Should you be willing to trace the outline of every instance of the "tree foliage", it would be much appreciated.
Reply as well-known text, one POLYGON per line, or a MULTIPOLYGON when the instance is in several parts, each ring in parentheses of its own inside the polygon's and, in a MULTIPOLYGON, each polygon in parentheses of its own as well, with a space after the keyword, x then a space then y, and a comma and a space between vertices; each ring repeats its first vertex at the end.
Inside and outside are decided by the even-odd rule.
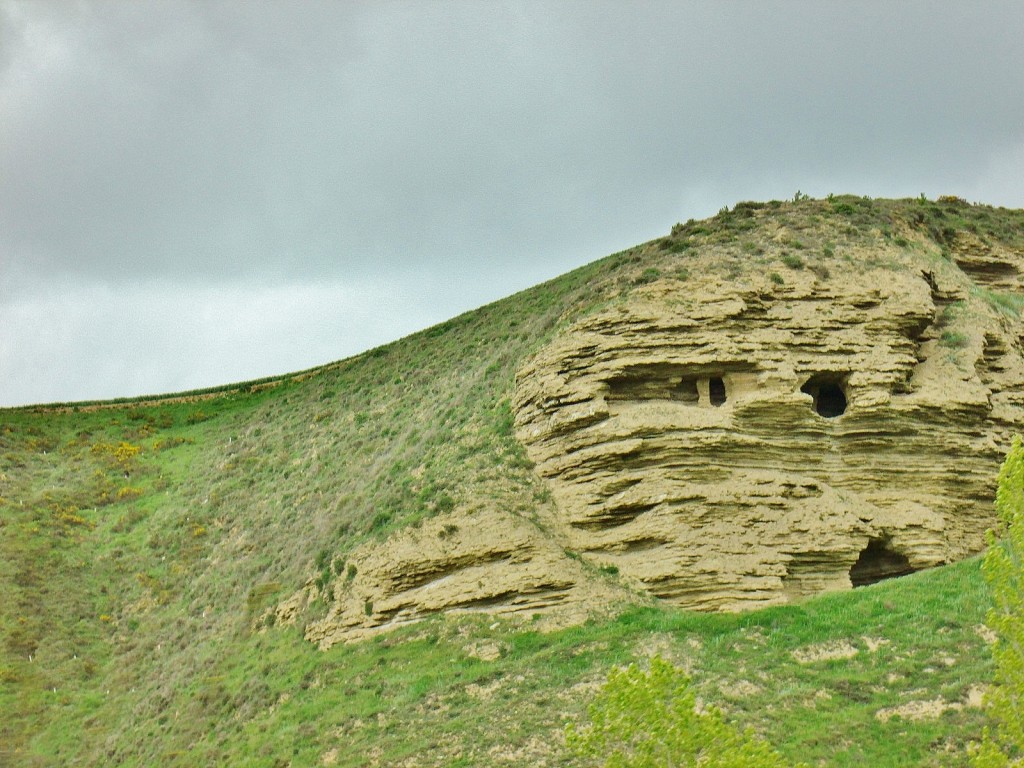
POLYGON ((566 727, 566 741, 570 749, 588 765, 602 765, 606 768, 681 768, 688 765, 704 768, 782 768, 788 764, 768 744, 759 740, 749 731, 743 731, 728 723, 717 709, 705 707, 697 709, 695 695, 685 672, 658 657, 651 660, 649 671, 644 671, 634 663, 625 669, 614 669, 589 710, 589 723, 578 728, 571 724, 566 727))
POLYGON ((990 533, 989 545, 982 568, 991 593, 993 604, 986 622, 997 636, 992 650, 995 664, 995 681, 987 696, 987 708, 995 728, 986 729, 982 743, 973 751, 973 764, 979 768, 994 768, 1024 763, 1024 444, 1016 437, 1000 471, 996 502, 998 528, 990 533))

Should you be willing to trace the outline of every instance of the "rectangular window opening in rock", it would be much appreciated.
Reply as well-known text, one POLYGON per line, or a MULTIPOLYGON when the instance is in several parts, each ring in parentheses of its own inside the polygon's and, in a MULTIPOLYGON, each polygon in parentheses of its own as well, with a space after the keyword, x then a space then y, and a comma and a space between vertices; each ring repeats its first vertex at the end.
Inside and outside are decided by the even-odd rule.
POLYGON ((672 399, 681 402, 695 404, 699 402, 700 396, 697 379, 694 377, 684 377, 675 387, 672 391, 672 399))
POLYGON ((709 402, 716 407, 723 405, 727 401, 727 396, 725 382, 721 376, 710 377, 708 382, 709 398, 709 402))

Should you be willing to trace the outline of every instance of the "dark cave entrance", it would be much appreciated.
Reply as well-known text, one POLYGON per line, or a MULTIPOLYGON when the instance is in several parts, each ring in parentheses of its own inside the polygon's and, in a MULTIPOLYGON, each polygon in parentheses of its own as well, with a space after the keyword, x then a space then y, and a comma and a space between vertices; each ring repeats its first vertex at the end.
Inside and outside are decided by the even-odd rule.
POLYGON ((709 400, 712 405, 716 407, 720 406, 725 403, 727 398, 726 393, 726 389, 724 381, 722 377, 711 377, 708 382, 709 386, 709 400))
POLYGON ((849 576, 853 587, 860 587, 876 583, 888 579, 907 575, 915 571, 906 556, 892 548, 889 541, 885 539, 871 539, 860 555, 857 561, 850 569, 849 576))
POLYGON ((843 378, 830 374, 819 374, 811 377, 801 388, 801 392, 811 395, 815 411, 824 418, 835 418, 844 414, 847 408, 848 403, 844 388, 843 378))
POLYGON ((682 378, 679 383, 672 391, 671 396, 673 400, 689 403, 697 403, 699 400, 699 392, 696 378, 682 378))

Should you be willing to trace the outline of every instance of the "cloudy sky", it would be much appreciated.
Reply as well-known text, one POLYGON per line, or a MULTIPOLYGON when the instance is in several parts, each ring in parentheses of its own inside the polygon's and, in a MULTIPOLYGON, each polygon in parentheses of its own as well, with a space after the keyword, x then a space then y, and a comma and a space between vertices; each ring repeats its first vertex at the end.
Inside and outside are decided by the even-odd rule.
POLYGON ((0 0, 0 406, 169 392, 287 372, 352 355, 668 231, 674 221, 704 217, 740 200, 851 192, 873 196, 960 195, 972 201, 1024 207, 1024 4, 1007 2, 600 2, 251 2, 0 0))

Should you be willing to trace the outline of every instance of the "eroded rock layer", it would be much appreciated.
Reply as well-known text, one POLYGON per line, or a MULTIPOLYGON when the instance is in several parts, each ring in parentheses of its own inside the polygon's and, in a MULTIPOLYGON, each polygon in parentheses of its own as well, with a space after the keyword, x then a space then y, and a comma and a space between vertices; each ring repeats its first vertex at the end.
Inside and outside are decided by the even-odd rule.
MULTIPOLYGON (((517 433, 555 496, 559 515, 548 524, 572 548, 594 563, 609 566, 653 595, 678 605, 701 609, 738 609, 873 581, 959 559, 984 547, 984 531, 990 526, 995 473, 1012 431, 1022 424, 1024 398, 1019 320, 987 302, 973 281, 954 264, 923 260, 898 270, 836 261, 824 275, 801 269, 766 274, 750 270, 738 278, 709 273, 684 280, 662 279, 634 291, 628 298, 569 327, 519 371, 515 404, 517 433)), ((960 260, 1002 283, 1021 274, 1018 266, 970 244, 960 260)))
POLYGON ((306 623, 306 636, 324 648, 444 612, 478 612, 529 619, 533 626, 565 626, 613 606, 658 599, 696 610, 734 610, 779 603, 820 592, 861 586, 962 558, 981 549, 993 520, 992 501, 998 467, 1013 435, 1024 427, 1024 322, 1024 251, 1016 228, 1024 217, 970 206, 958 199, 885 203, 847 197, 792 205, 743 203, 711 220, 677 225, 669 236, 605 259, 547 344, 518 366, 514 391, 515 433, 550 493, 545 495, 533 477, 508 484, 532 499, 506 510, 496 495, 466 495, 455 510, 346 553, 347 572, 325 585, 323 575, 275 609, 274 621, 297 621, 311 602, 328 600, 327 617, 306 623))
MULTIPOLYGON (((325 619, 307 625, 306 637, 325 649, 340 641, 355 640, 441 612, 479 612, 530 619, 554 612, 554 626, 582 621, 596 605, 621 596, 621 590, 606 582, 585 578, 583 563, 566 556, 557 541, 543 535, 536 525, 515 516, 496 512, 479 512, 471 515, 451 514, 429 520, 421 527, 400 532, 384 543, 363 547, 350 559, 351 572, 333 586, 331 608, 325 619)), ((291 622, 319 594, 313 583, 275 610, 278 622, 291 622)))

